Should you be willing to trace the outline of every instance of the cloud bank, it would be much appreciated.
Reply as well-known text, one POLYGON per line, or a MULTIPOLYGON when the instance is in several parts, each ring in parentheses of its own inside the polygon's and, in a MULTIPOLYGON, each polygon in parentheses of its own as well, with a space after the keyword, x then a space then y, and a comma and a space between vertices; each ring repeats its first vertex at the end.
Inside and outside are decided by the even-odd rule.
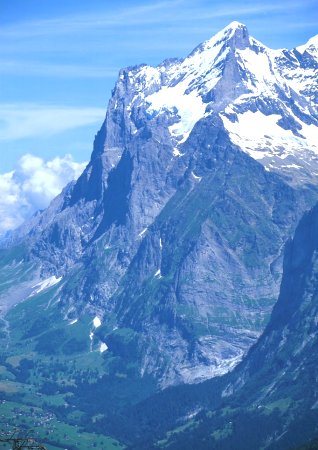
POLYGON ((53 198, 59 194, 67 183, 79 177, 87 163, 79 163, 74 161, 71 155, 65 155, 63 158, 57 157, 50 161, 45 161, 41 158, 30 154, 25 154, 18 162, 15 170, 0 175, 0 215, 1 219, 0 226, 0 235, 19 226, 24 220, 32 216, 37 210, 46 208, 53 198))

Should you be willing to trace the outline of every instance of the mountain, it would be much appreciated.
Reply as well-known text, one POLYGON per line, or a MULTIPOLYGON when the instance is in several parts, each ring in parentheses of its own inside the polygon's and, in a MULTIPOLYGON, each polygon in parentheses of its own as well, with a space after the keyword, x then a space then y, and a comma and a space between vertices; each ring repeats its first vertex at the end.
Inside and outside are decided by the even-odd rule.
POLYGON ((157 67, 142 65, 121 70, 109 103, 105 120, 95 139, 91 160, 78 180, 68 185, 46 210, 37 214, 7 238, 0 253, 0 297, 3 376, 11 378, 21 403, 31 400, 28 388, 49 397, 32 397, 39 409, 47 408, 66 423, 96 426, 132 405, 138 404, 167 386, 203 381, 232 371, 264 331, 279 292, 284 245, 303 214, 317 200, 316 171, 317 157, 317 38, 294 50, 270 50, 250 36, 244 25, 234 22, 182 60, 166 60, 157 67))
MULTIPOLYGON (((284 270, 280 294, 267 327, 257 343, 250 351, 242 363, 228 376, 207 382, 187 393, 188 403, 183 401, 183 412, 179 414, 179 423, 176 429, 167 433, 160 447, 172 449, 245 449, 257 448, 281 450, 295 448, 317 437, 318 433, 318 394, 317 387, 318 363, 315 350, 318 338, 317 328, 318 306, 317 290, 318 278, 318 204, 310 212, 306 213, 297 227, 294 238, 287 243, 284 260, 284 270), (203 391, 208 399, 204 401, 203 391), (192 410, 194 414, 188 414, 192 410)), ((166 415, 165 404, 177 397, 177 393, 171 390, 166 395, 165 402, 158 402, 162 409, 156 413, 166 415)), ((144 446, 140 441, 137 448, 153 448, 149 442, 144 446)), ((314 442, 300 448, 317 448, 314 442)))

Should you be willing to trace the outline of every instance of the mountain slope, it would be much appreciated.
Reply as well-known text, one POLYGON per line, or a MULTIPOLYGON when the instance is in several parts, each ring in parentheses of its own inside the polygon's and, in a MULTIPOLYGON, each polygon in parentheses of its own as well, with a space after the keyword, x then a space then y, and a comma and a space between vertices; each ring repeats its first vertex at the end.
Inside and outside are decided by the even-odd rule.
POLYGON ((146 348, 143 370, 150 371, 165 370, 164 377, 167 382, 183 381, 188 382, 221 374, 234 365, 260 333, 266 322, 278 290, 279 276, 279 252, 284 240, 297 216, 297 209, 302 204, 298 194, 230 144, 219 122, 217 126, 208 118, 197 124, 186 147, 187 154, 200 147, 200 154, 193 153, 185 180, 150 228, 126 274, 122 288, 114 296, 115 310, 119 326, 132 327, 140 332, 139 339, 146 348), (213 150, 213 160, 209 161, 208 154, 202 155, 205 148, 213 150))
MULTIPOLYGON (((252 448, 273 449, 290 449, 314 438, 318 435, 317 417, 318 392, 317 388, 318 364, 316 351, 318 336, 317 328, 318 306, 317 289, 318 205, 304 216, 296 230, 294 238, 286 246, 284 261, 284 271, 279 299, 274 308, 268 325, 257 343, 250 351, 242 363, 228 376, 202 384, 200 394, 193 392, 187 395, 193 400, 184 409, 183 416, 201 404, 200 413, 196 412, 193 419, 180 421, 187 425, 167 434, 167 440, 162 442, 161 447, 172 449, 208 448, 215 449, 248 449, 252 448), (211 400, 206 401, 202 392, 211 400)), ((151 448, 149 441, 144 448, 151 448)), ((139 449, 144 447, 139 442, 139 449)), ((168 397, 174 395, 172 390, 168 397)), ((164 408, 160 413, 165 414, 164 408)))

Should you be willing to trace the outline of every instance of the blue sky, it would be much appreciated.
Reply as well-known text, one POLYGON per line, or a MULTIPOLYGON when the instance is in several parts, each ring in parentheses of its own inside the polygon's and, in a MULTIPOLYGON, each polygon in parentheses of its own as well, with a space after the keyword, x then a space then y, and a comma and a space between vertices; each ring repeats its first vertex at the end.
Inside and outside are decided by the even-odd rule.
POLYGON ((168 57, 182 57, 189 53, 197 44, 210 37, 233 20, 237 20, 246 24, 252 36, 273 48, 286 47, 291 48, 305 42, 312 36, 318 33, 318 15, 317 0, 222 1, 218 0, 158 0, 148 1, 98 0, 83 1, 73 0, 0 0, 1 11, 0 28, 0 174, 13 169, 23 154, 30 153, 46 160, 70 153, 77 162, 88 160, 92 147, 92 141, 104 117, 108 100, 120 67, 142 63, 156 64, 168 57))

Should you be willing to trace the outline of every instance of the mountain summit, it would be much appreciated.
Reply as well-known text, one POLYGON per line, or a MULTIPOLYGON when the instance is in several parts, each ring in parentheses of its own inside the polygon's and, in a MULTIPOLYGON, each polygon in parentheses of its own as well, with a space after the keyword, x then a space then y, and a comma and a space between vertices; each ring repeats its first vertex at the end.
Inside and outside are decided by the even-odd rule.
MULTIPOLYGON (((40 213, 14 233, 3 263, 3 272, 16 274, 16 282, 3 290, 1 304, 18 303, 30 295, 34 302, 41 291, 47 292, 47 309, 58 307, 59 313, 54 312, 54 326, 69 333, 87 319, 97 317, 101 326, 88 329, 81 338, 91 351, 102 348, 105 368, 120 361, 121 367, 130 367, 133 354, 133 375, 139 379, 151 378, 161 387, 182 382, 195 382, 228 372, 237 364, 263 331, 278 294, 281 277, 283 246, 305 209, 312 205, 317 197, 315 182, 318 171, 317 146, 317 63, 314 40, 304 47, 292 50, 271 50, 250 36, 245 25, 234 22, 181 60, 169 59, 154 68, 145 64, 121 70, 109 103, 105 120, 95 139, 91 160, 78 180, 66 187, 44 212, 40 213)), ((43 328, 34 326, 30 346, 43 349, 43 328)))
POLYGON ((232 47, 232 50, 239 49, 243 49, 251 45, 249 34, 247 27, 243 24, 234 20, 232 23, 231 23, 222 30, 215 35, 210 39, 201 44, 202 48, 205 49, 218 46, 224 44, 232 47))

